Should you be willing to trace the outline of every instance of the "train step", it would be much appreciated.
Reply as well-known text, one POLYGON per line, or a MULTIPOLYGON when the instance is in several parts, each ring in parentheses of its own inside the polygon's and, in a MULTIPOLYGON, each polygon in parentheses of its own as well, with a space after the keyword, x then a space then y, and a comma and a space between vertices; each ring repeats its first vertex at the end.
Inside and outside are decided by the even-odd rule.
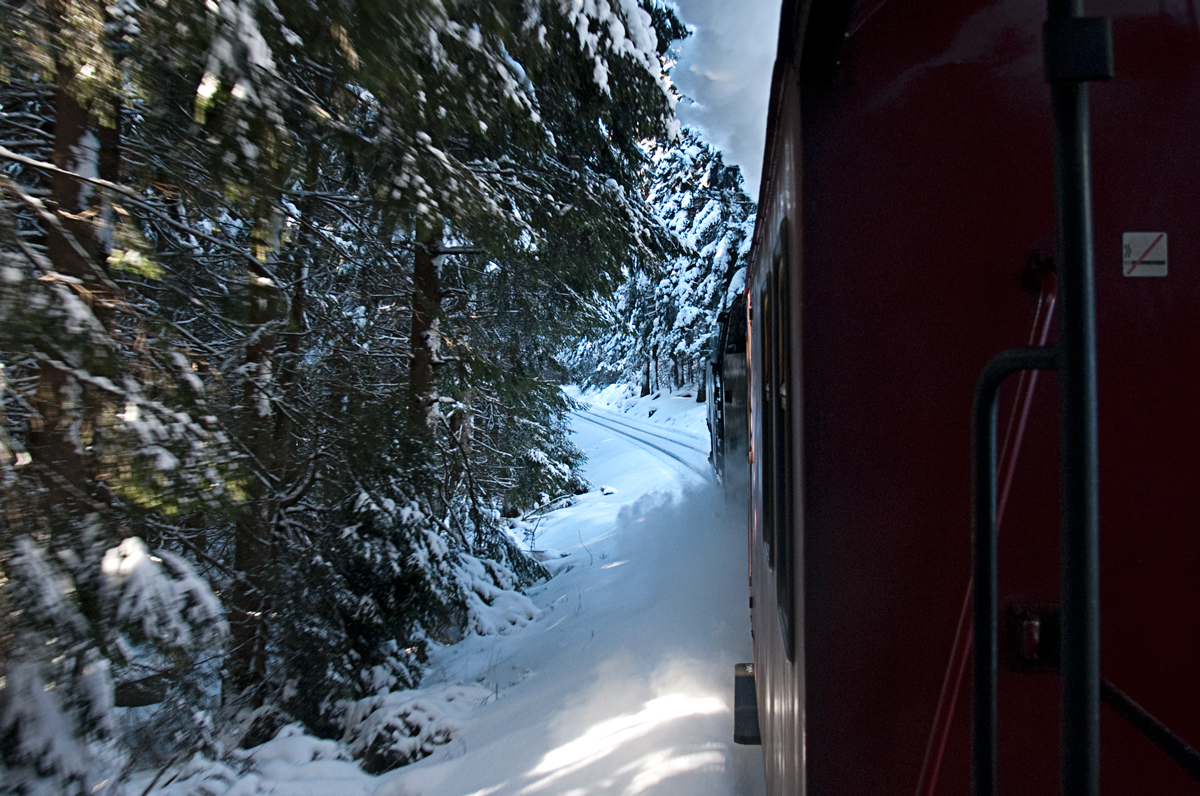
POLYGON ((740 663, 735 665, 735 714, 734 739, 735 743, 745 745, 761 745, 761 736, 759 727, 754 669, 753 663, 740 663))

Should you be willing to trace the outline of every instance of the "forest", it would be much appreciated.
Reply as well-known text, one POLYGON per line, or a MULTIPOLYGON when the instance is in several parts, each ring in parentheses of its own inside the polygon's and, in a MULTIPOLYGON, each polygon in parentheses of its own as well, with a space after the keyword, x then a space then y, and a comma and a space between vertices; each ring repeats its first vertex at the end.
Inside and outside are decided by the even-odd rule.
POLYGON ((737 168, 676 119, 672 47, 689 33, 672 8, 658 0, 0 0, 0 782, 17 794, 115 792, 132 774, 263 742, 291 722, 320 737, 343 739, 365 770, 382 771, 419 759, 438 738, 397 744, 417 731, 395 717, 373 715, 374 698, 418 685, 428 646, 497 631, 488 609, 502 592, 518 591, 548 576, 522 546, 522 531, 536 515, 589 490, 567 424, 573 405, 560 386, 631 382, 647 393, 703 383, 716 315, 739 290, 755 214, 737 168))

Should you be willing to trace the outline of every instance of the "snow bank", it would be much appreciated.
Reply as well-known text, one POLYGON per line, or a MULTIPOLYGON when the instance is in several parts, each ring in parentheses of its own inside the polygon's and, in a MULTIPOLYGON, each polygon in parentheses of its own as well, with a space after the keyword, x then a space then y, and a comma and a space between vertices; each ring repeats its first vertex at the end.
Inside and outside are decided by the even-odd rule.
POLYGON ((466 594, 468 613, 467 632, 483 636, 506 633, 515 628, 523 627, 536 617, 538 610, 528 597, 513 589, 516 578, 508 569, 489 560, 483 560, 464 554, 462 564, 457 570, 458 579, 466 594))
POLYGON ((486 702, 492 693, 486 688, 476 685, 467 686, 454 684, 385 694, 360 700, 349 707, 345 719, 346 729, 343 742, 351 755, 360 760, 364 770, 371 773, 381 773, 425 757, 434 751, 435 747, 449 743, 469 717, 476 706, 486 702))

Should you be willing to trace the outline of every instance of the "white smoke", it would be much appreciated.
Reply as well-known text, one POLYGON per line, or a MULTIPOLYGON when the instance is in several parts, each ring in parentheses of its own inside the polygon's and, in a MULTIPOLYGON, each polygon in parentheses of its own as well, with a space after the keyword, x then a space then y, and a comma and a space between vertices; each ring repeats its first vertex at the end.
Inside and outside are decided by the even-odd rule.
POLYGON ((771 77, 776 51, 781 0, 673 0, 680 17, 694 33, 679 46, 679 59, 672 72, 672 79, 686 99, 678 105, 677 114, 685 123, 700 129, 707 141, 722 151, 726 162, 740 166, 745 178, 747 195, 757 201, 763 154, 771 77))

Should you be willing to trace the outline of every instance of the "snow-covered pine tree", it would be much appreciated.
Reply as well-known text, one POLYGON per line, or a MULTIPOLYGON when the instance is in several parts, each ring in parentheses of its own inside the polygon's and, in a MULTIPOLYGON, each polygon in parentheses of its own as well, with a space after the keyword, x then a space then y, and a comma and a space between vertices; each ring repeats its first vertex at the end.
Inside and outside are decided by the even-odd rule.
POLYGON ((577 488, 552 355, 593 293, 611 290, 621 263, 654 260, 671 239, 642 200, 642 138, 670 136, 672 99, 661 70, 666 46, 683 28, 654 0, 568 4, 557 0, 317 3, 262 0, 174 3, 0 0, 0 130, 4 201, 0 214, 0 375, 0 484, 5 508, 0 533, 0 658, 3 764, 31 790, 87 791, 102 771, 164 763, 209 735, 208 712, 220 662, 226 714, 262 705, 334 734, 341 702, 414 682, 423 638, 454 638, 486 576, 511 585, 504 564, 533 573, 501 530, 500 514, 577 488), (223 658, 215 658, 226 625, 200 581, 221 599, 231 632, 223 658), (115 702, 129 705, 116 732, 108 718, 115 702), (486 566, 469 563, 471 550, 498 560, 486 566))
POLYGON ((515 42, 510 52, 522 65, 522 77, 542 128, 542 140, 533 147, 504 131, 492 131, 463 155, 525 228, 499 226, 488 216, 463 214, 446 222, 453 236, 482 248, 482 255, 451 257, 441 268, 445 354, 441 383, 448 417, 439 420, 456 441, 465 433, 480 437, 469 451, 453 440, 451 445, 461 457, 466 494, 491 494, 491 511, 472 509, 469 522, 475 540, 495 555, 511 556, 501 549, 507 537, 496 530, 495 509, 521 510, 580 486, 570 473, 579 456, 565 438, 565 414, 569 407, 556 387, 562 368, 553 358, 598 295, 609 295, 619 281, 621 265, 631 260, 653 261, 676 249, 674 240, 643 199, 648 160, 640 142, 674 135, 673 94, 663 71, 667 48, 684 30, 669 8, 649 0, 643 3, 545 4, 524 23, 536 36, 515 42))
POLYGON ((625 268, 626 278, 598 316, 594 329, 572 348, 568 358, 574 376, 588 383, 607 384, 619 380, 642 384, 645 392, 703 383, 703 371, 715 331, 716 317, 742 288, 755 217, 755 204, 744 194, 739 167, 725 165, 721 153, 702 141, 698 132, 689 128, 674 142, 661 144, 653 153, 654 166, 647 199, 658 219, 679 239, 684 252, 649 265, 633 262, 625 268))
MULTIPOLYGON (((151 690, 158 701, 186 699, 198 664, 216 651, 225 628, 216 599, 187 562, 167 552, 152 556, 129 526, 134 517, 222 505, 234 458, 189 365, 187 337, 128 291, 126 283, 155 276, 156 265, 143 258, 145 243, 124 223, 129 211, 102 187, 119 178, 123 155, 121 44, 125 33, 100 5, 26 2, 3 6, 3 81, 0 88, 3 170, 0 185, 0 411, 5 427, 0 439, 0 606, 4 613, 0 660, 0 768, 5 784, 28 792, 89 793, 129 757, 129 745, 119 744, 113 706, 151 690)), ((202 736, 189 707, 168 732, 202 736)))
POLYGON ((191 229, 181 230, 146 219, 163 254, 177 262, 180 283, 167 276, 161 301, 183 316, 193 312, 186 302, 208 309, 191 326, 206 345, 225 403, 224 422, 236 431, 247 469, 242 506, 218 536, 227 539, 224 582, 233 632, 224 685, 226 706, 255 708, 271 700, 314 727, 328 728, 339 702, 376 687, 362 650, 384 650, 378 633, 389 632, 407 649, 412 634, 453 632, 459 595, 447 591, 424 549, 428 529, 464 543, 465 535, 450 522, 462 497, 456 483, 441 491, 435 445, 412 445, 402 400, 424 346, 410 347, 401 309, 416 295, 412 262, 421 265, 420 220, 444 207, 457 213, 490 213, 493 224, 512 223, 479 178, 434 138, 535 125, 505 47, 516 27, 498 4, 326 5, 223 3, 201 24, 177 20, 170 11, 145 24, 162 42, 136 59, 159 95, 188 98, 187 114, 174 113, 169 103, 138 106, 142 133, 155 153, 142 177, 191 229), (358 559, 380 567, 375 576, 403 597, 348 615, 340 608, 376 600, 358 559), (362 507, 386 507, 421 502, 414 521, 361 523, 362 507), (321 638, 334 664, 311 666, 312 638, 321 638), (358 523, 373 531, 327 539, 358 523), (297 578, 294 567, 315 566, 311 578, 297 578))

